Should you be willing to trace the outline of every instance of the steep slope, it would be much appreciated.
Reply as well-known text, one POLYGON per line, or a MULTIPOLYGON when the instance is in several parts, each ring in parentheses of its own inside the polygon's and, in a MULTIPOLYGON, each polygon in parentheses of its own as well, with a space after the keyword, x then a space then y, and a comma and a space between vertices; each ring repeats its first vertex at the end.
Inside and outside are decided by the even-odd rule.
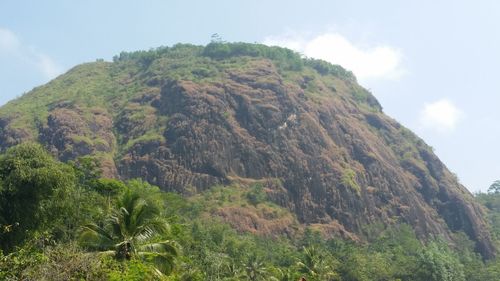
POLYGON ((487 259, 495 253, 481 208, 474 201, 472 196, 447 169, 422 140, 383 113, 380 105, 370 93, 358 85, 354 76, 340 67, 315 60, 304 59, 288 49, 243 43, 231 44, 213 43, 205 47, 182 45, 145 52, 123 53, 111 63, 101 61, 78 66, 46 85, 37 88, 0 109, 0 146, 2 150, 21 142, 31 140, 40 142, 61 159, 70 160, 83 155, 90 155, 100 160, 105 176, 128 179, 140 177, 164 189, 193 194, 217 184, 227 184, 236 180, 254 179, 265 180, 267 193, 276 203, 293 211, 302 223, 323 226, 327 232, 362 239, 367 235, 366 226, 381 223, 386 225, 401 222, 411 224, 420 237, 441 236, 451 241, 453 231, 463 231, 477 243, 477 248, 487 259))

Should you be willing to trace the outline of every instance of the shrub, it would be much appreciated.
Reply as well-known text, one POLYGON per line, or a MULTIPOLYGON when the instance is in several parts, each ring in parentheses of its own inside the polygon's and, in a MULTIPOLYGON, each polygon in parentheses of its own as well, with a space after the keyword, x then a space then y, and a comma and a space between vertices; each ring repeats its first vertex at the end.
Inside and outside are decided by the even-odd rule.
POLYGON ((356 180, 356 173, 354 170, 350 169, 345 169, 342 175, 341 180, 342 185, 346 187, 350 188, 356 192, 359 195, 361 191, 361 189, 356 180))
POLYGON ((263 188, 262 184, 258 183, 256 184, 255 184, 250 187, 250 191, 246 194, 246 197, 249 203, 255 206, 266 201, 267 197, 267 196, 263 188))

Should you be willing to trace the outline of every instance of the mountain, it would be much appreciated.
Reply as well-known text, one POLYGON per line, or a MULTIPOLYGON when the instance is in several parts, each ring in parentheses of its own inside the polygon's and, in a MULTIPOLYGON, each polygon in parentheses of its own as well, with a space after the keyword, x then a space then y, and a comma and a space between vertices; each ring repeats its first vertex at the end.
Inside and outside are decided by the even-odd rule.
POLYGON ((486 258, 494 257, 495 251, 482 209, 467 190, 419 137, 383 113, 381 106, 372 94, 358 84, 354 75, 341 67, 317 60, 303 58, 292 50, 255 44, 214 42, 204 47, 180 44, 151 50, 120 54, 112 62, 98 61, 77 66, 45 85, 41 86, 0 108, 0 151, 25 141, 37 141, 64 162, 88 155, 99 161, 104 176, 126 179, 141 178, 166 190, 192 195, 216 185, 228 185, 232 183, 259 182, 273 202, 292 211, 301 223, 314 226, 327 235, 336 235, 356 240, 363 240, 370 236, 369 226, 405 223, 412 226, 420 238, 439 237, 453 242, 453 232, 462 231, 476 243, 476 249, 486 258))

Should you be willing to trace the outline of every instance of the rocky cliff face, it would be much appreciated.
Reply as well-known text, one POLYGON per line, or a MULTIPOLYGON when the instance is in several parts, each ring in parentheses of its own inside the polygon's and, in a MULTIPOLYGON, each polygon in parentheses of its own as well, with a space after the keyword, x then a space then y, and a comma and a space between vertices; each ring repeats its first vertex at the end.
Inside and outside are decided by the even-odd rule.
MULTIPOLYGON (((451 232, 462 231, 476 242, 477 248, 487 259, 495 254, 483 213, 470 194, 447 169, 422 140, 383 113, 375 98, 356 83, 355 78, 340 68, 318 62, 299 60, 303 65, 291 67, 275 57, 252 53, 217 55, 207 52, 208 47, 178 46, 165 51, 157 50, 152 57, 124 55, 113 63, 95 63, 81 66, 0 109, 0 148, 4 149, 26 140, 39 141, 61 159, 69 160, 86 154, 99 158, 106 176, 128 179, 140 177, 167 190, 191 194, 218 184, 227 184, 236 179, 252 179, 267 180, 266 190, 272 200, 294 212, 302 223, 323 226, 342 236, 363 239, 367 225, 405 223, 412 225, 420 237, 439 236, 452 240, 451 232)), ((289 51, 274 49, 297 56, 289 51)))

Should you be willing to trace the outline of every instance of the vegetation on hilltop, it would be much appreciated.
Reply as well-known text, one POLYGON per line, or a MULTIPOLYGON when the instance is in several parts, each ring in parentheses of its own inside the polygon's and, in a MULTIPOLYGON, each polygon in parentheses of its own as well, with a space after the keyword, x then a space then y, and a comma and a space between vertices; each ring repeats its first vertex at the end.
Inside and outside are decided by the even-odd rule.
POLYGON ((276 62, 278 67, 283 71, 288 70, 300 71, 305 67, 311 67, 322 75, 333 75, 345 79, 356 81, 356 79, 352 72, 346 70, 338 65, 334 65, 323 60, 307 58, 296 52, 289 49, 275 46, 271 47, 262 44, 242 43, 213 42, 204 47, 188 44, 177 44, 172 47, 161 47, 145 51, 123 52, 113 58, 114 62, 136 61, 145 67, 150 66, 153 61, 162 57, 179 59, 180 58, 207 57, 218 60, 236 57, 255 57, 266 58, 276 62))

